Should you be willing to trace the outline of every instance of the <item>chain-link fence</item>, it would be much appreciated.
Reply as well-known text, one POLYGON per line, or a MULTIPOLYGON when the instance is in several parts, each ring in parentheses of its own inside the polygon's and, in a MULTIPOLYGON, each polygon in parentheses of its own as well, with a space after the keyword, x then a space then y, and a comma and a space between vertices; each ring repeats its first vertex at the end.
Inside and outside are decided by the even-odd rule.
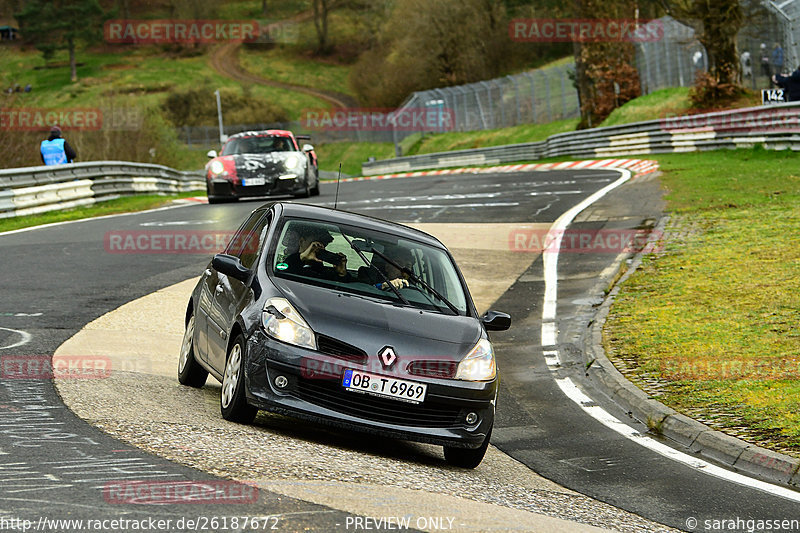
MULTIPOLYGON (((800 63, 797 44, 800 39, 800 0, 789 0, 781 2, 753 2, 743 5, 747 22, 739 33, 737 43, 743 85, 755 90, 770 87, 770 78, 772 74, 794 70, 800 63)), ((663 38, 657 41, 635 43, 636 51, 636 65, 638 69, 643 93, 647 94, 656 90, 669 87, 688 87, 694 84, 697 73, 708 70, 708 60, 705 48, 698 41, 693 28, 668 16, 659 19, 664 29, 663 38)))
MULTIPOLYGON (((308 133, 316 144, 342 141, 369 142, 399 142, 413 134, 455 131, 468 131, 496 129, 522 124, 551 122, 580 116, 578 95, 573 82, 574 62, 476 83, 413 93, 400 108, 389 113, 372 110, 330 110, 326 128, 324 120, 310 121, 306 118, 300 121, 266 124, 230 125, 224 126, 224 134, 229 135, 248 130, 287 129, 297 134, 308 133)), ((211 126, 185 126, 177 130, 178 138, 193 149, 209 149, 219 147, 219 128, 211 126)))
MULTIPOLYGON (((394 136, 391 130, 363 129, 348 130, 326 129, 311 129, 301 120, 281 123, 224 125, 223 130, 226 136, 246 131, 268 130, 272 129, 292 131, 295 135, 306 134, 312 136, 312 143, 322 144, 342 141, 353 142, 393 142, 394 136)), ((219 149, 220 143, 219 126, 184 126, 176 130, 177 138, 190 148, 200 150, 219 149)))
MULTIPOLYGON (((441 121, 441 127, 432 131, 469 131, 495 129, 523 124, 551 122, 580 116, 578 93, 574 85, 574 62, 510 76, 464 85, 435 89, 413 93, 399 109, 398 113, 411 109, 439 109, 448 116, 448 120, 441 121)), ((396 131, 395 143, 418 131, 396 131)))

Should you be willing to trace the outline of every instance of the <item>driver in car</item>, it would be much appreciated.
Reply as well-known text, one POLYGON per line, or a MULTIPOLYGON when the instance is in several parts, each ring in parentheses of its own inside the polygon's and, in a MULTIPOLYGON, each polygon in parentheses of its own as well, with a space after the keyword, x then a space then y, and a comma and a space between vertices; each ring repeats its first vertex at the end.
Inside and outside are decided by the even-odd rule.
MULTIPOLYGON (((359 281, 372 285, 382 290, 390 290, 390 285, 396 289, 404 288, 409 286, 409 276, 407 272, 399 269, 392 264, 376 254, 371 262, 374 268, 364 267, 359 268, 358 277, 359 281), (383 274, 388 282, 383 279, 376 269, 379 269, 383 274)), ((414 262, 413 257, 410 251, 399 246, 394 246, 385 248, 384 255, 403 269, 411 270, 414 262)))

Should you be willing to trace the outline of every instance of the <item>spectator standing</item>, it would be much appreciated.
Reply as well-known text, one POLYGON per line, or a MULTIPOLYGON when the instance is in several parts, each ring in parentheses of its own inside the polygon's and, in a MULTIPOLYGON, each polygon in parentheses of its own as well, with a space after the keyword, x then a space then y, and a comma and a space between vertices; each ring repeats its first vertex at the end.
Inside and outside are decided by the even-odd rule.
POLYGON ((783 73, 784 57, 784 51, 779 43, 775 43, 772 53, 772 58, 771 58, 773 70, 773 75, 779 75, 783 73))
POLYGON ((772 77, 772 82, 785 90, 787 94, 787 101, 791 102, 800 101, 800 67, 787 76, 777 74, 772 77))
POLYGON ((741 54, 740 58, 742 74, 743 78, 752 78, 753 74, 752 66, 751 55, 749 51, 745 51, 741 54))
POLYGON ((48 138, 42 141, 40 147, 40 154, 42 162, 46 165, 52 165, 72 163, 77 155, 74 149, 61 137, 62 133, 61 129, 58 125, 54 125, 51 129, 48 138))
POLYGON ((768 51, 765 43, 761 43, 760 48, 759 54, 760 58, 761 74, 769 79, 772 74, 770 67, 770 59, 768 51))

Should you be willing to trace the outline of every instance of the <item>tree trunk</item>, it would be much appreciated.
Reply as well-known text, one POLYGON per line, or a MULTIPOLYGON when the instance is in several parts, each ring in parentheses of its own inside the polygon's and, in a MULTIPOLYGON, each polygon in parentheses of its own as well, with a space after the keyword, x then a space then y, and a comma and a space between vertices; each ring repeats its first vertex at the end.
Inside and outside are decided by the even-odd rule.
POLYGON ((324 53, 327 48, 328 22, 328 0, 313 0, 314 23, 318 39, 318 53, 324 53))
POLYGON ((267 4, 267 0, 262 0, 261 8, 262 16, 266 17, 268 13, 267 4))
POLYGON ((69 61, 70 63, 71 81, 73 82, 78 82, 76 61, 75 44, 73 38, 69 38, 68 41, 69 61))

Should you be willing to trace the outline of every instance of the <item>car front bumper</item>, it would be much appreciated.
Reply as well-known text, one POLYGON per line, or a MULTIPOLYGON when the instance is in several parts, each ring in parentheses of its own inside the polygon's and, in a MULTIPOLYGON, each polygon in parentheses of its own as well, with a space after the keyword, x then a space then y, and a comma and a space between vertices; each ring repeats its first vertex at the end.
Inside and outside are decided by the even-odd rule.
MULTIPOLYGON (((247 342, 248 358, 246 377, 248 402, 258 408, 349 430, 370 433, 395 438, 455 447, 476 448, 480 446, 493 425, 498 382, 468 382, 411 376, 392 376, 427 384, 427 394, 424 403, 415 404, 348 391, 341 386, 341 375, 322 374, 309 369, 321 367, 310 362, 330 361, 330 357, 314 351, 277 342, 259 331, 247 342), (467 413, 478 414, 478 421, 472 424, 466 422, 467 413), (277 387, 276 380, 281 375, 285 380, 285 386, 277 387)), ((366 370, 363 365, 341 361, 341 367, 366 370)))
POLYGON ((238 198, 280 195, 291 195, 303 193, 306 189, 306 184, 305 180, 301 175, 294 179, 278 179, 275 177, 267 178, 264 185, 242 185, 241 182, 234 183, 228 180, 216 178, 207 180, 207 187, 208 195, 214 197, 238 198))

